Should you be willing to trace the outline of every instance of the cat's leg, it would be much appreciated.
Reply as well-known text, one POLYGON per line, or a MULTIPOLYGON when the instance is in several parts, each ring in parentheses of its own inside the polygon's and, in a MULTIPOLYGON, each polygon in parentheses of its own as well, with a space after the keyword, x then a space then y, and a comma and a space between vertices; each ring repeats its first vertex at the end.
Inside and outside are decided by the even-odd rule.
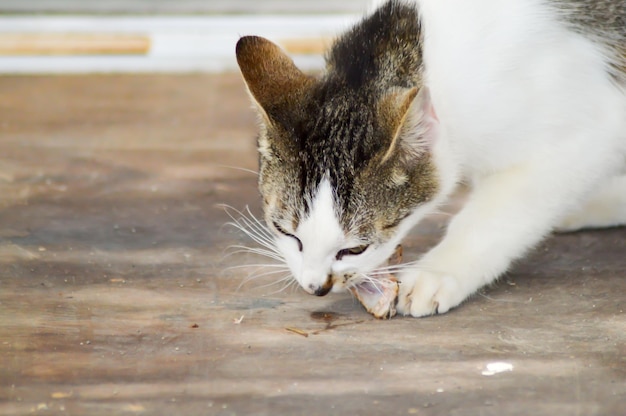
POLYGON ((560 232, 565 232, 579 230, 585 228, 600 228, 626 225, 626 174, 612 178, 597 191, 593 193, 589 199, 578 209, 574 211, 561 220, 556 230, 560 232))
POLYGON ((445 312, 458 305, 481 287, 492 282, 506 270, 514 259, 521 257, 526 251, 548 234, 573 200, 582 198, 599 178, 594 181, 585 181, 572 178, 571 170, 564 167, 545 165, 520 167, 489 176, 478 182, 465 206, 453 219, 443 240, 417 263, 415 269, 405 271, 399 276, 401 283, 397 309, 401 313, 418 317, 445 312))

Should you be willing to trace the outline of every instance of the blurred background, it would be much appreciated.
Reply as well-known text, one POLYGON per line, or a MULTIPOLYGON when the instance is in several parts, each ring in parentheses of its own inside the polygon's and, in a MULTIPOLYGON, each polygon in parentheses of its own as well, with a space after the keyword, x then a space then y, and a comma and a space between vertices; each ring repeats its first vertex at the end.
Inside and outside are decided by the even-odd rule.
POLYGON ((332 38, 356 20, 367 10, 370 0, 271 0, 267 1, 245 0, 0 0, 0 73, 99 73, 132 72, 218 72, 235 69, 234 46, 240 35, 252 34, 264 36, 278 43, 293 55, 298 65, 312 70, 322 66, 321 54, 332 38))

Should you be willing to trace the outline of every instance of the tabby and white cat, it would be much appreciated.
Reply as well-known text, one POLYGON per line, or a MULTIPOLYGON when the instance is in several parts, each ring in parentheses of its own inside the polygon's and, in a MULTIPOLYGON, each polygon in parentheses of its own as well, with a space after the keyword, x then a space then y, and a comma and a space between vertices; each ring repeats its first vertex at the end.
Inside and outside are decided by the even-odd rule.
POLYGON ((443 203, 461 181, 473 187, 466 205, 452 220, 441 243, 398 275, 401 282, 397 308, 400 313, 417 317, 446 312, 506 271, 510 264, 555 228, 572 229, 626 224, 626 0, 420 0, 409 2, 389 1, 339 38, 328 52, 326 70, 319 78, 303 74, 283 51, 266 39, 250 36, 241 38, 236 49, 238 62, 249 91, 260 113, 260 186, 267 225, 275 235, 275 243, 297 281, 309 293, 319 295, 358 284, 377 270, 416 223, 443 203))

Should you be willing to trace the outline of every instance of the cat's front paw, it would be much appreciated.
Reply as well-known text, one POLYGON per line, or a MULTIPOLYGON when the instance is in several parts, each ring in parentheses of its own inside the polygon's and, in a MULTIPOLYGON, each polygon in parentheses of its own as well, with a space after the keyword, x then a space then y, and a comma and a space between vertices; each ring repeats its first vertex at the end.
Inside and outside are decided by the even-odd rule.
POLYGON ((464 291, 455 278, 445 275, 420 271, 418 272, 413 271, 400 277, 401 282, 398 297, 397 311, 402 314, 416 317, 420 317, 445 313, 451 309, 459 305, 469 294, 464 291))

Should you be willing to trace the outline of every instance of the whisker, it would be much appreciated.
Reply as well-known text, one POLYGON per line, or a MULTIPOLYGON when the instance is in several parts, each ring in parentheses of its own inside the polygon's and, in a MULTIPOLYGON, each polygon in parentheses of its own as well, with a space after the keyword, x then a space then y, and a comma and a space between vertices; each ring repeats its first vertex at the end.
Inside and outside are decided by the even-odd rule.
POLYGON ((248 214, 260 228, 267 231, 268 229, 265 224, 260 221, 250 210, 249 206, 246 206, 246 211, 248 214))
MULTIPOLYGON (((288 281, 292 279, 290 275, 285 275, 279 279, 269 283, 259 286, 257 286, 257 288, 262 289, 271 287, 288 281)), ((283 288, 279 289, 279 291, 280 291, 284 290, 284 286, 283 288)), ((269 294, 279 293, 277 292, 273 292, 269 294)))
POLYGON ((247 268, 254 268, 252 267, 261 268, 271 268, 282 269, 286 271, 288 271, 289 270, 287 266, 280 264, 269 264, 257 263, 255 264, 245 264, 227 267, 227 268, 223 270, 233 270, 247 268))
POLYGON ((381 296, 384 292, 381 288, 381 282, 376 279, 368 275, 363 273, 359 273, 357 278, 355 282, 350 285, 349 287, 355 287, 366 282, 371 284, 378 292, 381 296))
POLYGON ((283 281, 291 278, 290 274, 287 273, 289 272, 281 271, 274 271, 272 272, 268 272, 260 274, 251 275, 247 277, 244 281, 246 283, 259 279, 266 276, 277 275, 275 274, 283 273, 279 280, 276 280, 261 287, 271 286, 283 281))
POLYGON ((244 213, 240 213, 241 217, 237 220, 237 224, 245 226, 243 231, 252 231, 252 234, 258 235, 266 238, 273 239, 273 235, 269 229, 255 217, 252 214, 248 207, 247 212, 253 219, 247 218, 244 213))
POLYGON ((251 247, 243 245, 236 244, 227 247, 227 250, 238 249, 238 250, 247 251, 255 250, 256 251, 263 251, 269 253, 276 254, 280 254, 276 251, 278 250, 262 247, 251 247))
POLYGON ((227 247, 228 256, 244 253, 259 256, 276 261, 278 263, 270 263, 258 262, 247 264, 240 264, 229 267, 225 270, 240 270, 248 268, 254 269, 243 280, 239 285, 237 291, 245 285, 263 278, 269 278, 273 281, 255 287, 259 289, 278 286, 277 290, 268 294, 280 293, 290 289, 297 289, 299 285, 296 279, 294 279, 283 255, 276 246, 276 237, 263 221, 252 213, 248 206, 242 212, 230 206, 223 205, 224 210, 231 220, 227 225, 234 227, 257 244, 257 248, 238 244, 227 247))
POLYGON ((237 222, 230 222, 226 224, 234 227, 238 229, 259 244, 267 248, 274 249, 275 247, 274 237, 266 233, 268 232, 263 233, 253 228, 245 228, 248 227, 252 227, 254 226, 251 222, 244 224, 237 222))
POLYGON ((291 278, 290 272, 282 270, 278 270, 259 274, 252 274, 246 277, 238 286, 237 290, 240 290, 243 286, 247 284, 263 277, 280 274, 280 273, 284 273, 283 277, 279 275, 280 279, 271 282, 259 287, 262 288, 269 287, 277 284, 291 278))
POLYGON ((262 222, 253 214, 248 206, 245 207, 245 212, 237 211, 243 221, 254 229, 260 232, 265 235, 269 236, 273 236, 271 232, 266 225, 262 222))
POLYGON ((254 174, 256 176, 258 176, 259 173, 256 171, 249 169, 241 167, 225 165, 216 165, 219 167, 229 169, 237 170, 254 174))
POLYGON ((288 287, 290 287, 292 293, 295 293, 299 288, 300 290, 300 286, 297 280, 296 279, 292 279, 292 280, 288 285, 288 287))
POLYGON ((284 261, 284 259, 282 255, 273 251, 261 248, 255 248, 243 246, 232 246, 228 249, 238 249, 226 255, 229 257, 235 254, 248 253, 255 254, 275 259, 275 260, 284 261))
POLYGON ((226 224, 233 226, 241 231, 261 244, 267 246, 274 246, 274 236, 270 230, 260 221, 252 213, 248 207, 246 207, 246 213, 245 213, 227 205, 222 205, 227 215, 231 218, 232 222, 226 224), (237 219, 232 212, 233 212, 240 216, 237 219))
POLYGON ((291 281, 286 284, 281 288, 275 291, 270 293, 270 295, 271 295, 284 292, 286 290, 290 287, 294 287, 292 285, 297 282, 289 276, 286 276, 286 278, 280 280, 279 282, 283 282, 288 279, 291 280, 291 281))
POLYGON ((417 261, 409 262, 401 264, 390 266, 380 267, 368 273, 371 275, 381 275, 400 272, 414 267, 417 263, 417 261))

